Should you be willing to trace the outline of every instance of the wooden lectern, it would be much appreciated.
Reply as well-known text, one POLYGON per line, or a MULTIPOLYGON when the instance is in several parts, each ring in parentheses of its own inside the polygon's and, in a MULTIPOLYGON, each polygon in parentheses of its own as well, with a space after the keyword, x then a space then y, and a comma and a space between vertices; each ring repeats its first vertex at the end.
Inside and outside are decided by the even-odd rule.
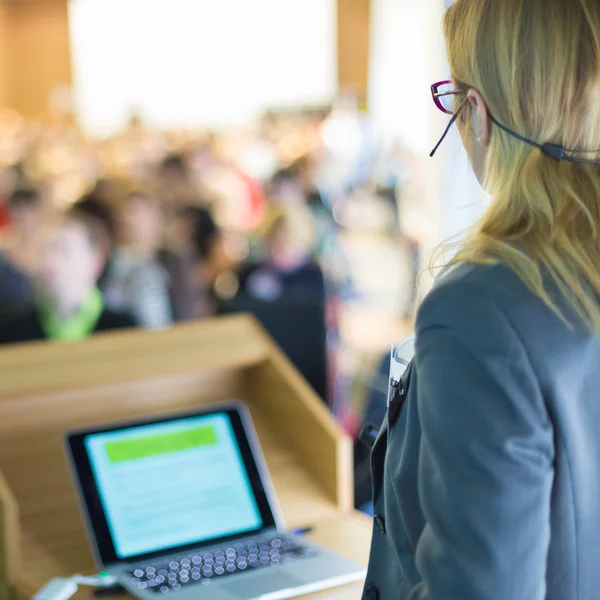
MULTIPOLYGON (((249 405, 286 522, 290 527, 313 526, 312 540, 366 565, 371 531, 370 521, 353 510, 352 445, 315 394, 252 317, 242 315, 175 327, 159 332, 137 331, 102 334, 81 343, 36 343, 0 348, 0 474, 0 563, 0 600, 20 600, 54 577, 95 572, 64 450, 64 434, 69 429, 182 411, 217 401, 240 399, 249 405)), ((357 584, 311 596, 315 598, 360 599, 362 586, 357 584)))

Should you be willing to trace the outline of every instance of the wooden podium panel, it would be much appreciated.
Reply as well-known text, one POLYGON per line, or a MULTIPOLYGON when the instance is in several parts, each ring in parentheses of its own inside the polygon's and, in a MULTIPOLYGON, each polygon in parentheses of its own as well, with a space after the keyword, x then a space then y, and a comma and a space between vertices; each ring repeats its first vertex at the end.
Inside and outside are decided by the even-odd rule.
POLYGON ((14 584, 18 581, 21 571, 21 545, 19 526, 19 517, 17 503, 1 473, 0 475, 0 600, 18 600, 20 595, 14 584))
MULTIPOLYGON (((21 584, 21 589, 36 590, 52 577, 95 572, 64 448, 64 434, 70 429, 188 410, 219 401, 239 399, 248 403, 287 524, 291 527, 310 525, 314 527, 314 540, 366 565, 371 528, 368 520, 353 511, 352 444, 305 381, 252 318, 242 315, 175 327, 161 332, 136 331, 101 334, 83 342, 60 344, 36 343, 0 348, 0 474, 0 507, 4 508, 5 528, 0 531, 0 547, 8 556, 10 568, 5 578, 7 584, 21 584), (19 553, 25 557, 26 568, 21 570, 19 553), (17 506, 21 523, 17 526, 17 506)), ((334 592, 341 598, 359 598, 361 586, 357 585, 334 592)), ((326 597, 335 598, 331 590, 326 597)))

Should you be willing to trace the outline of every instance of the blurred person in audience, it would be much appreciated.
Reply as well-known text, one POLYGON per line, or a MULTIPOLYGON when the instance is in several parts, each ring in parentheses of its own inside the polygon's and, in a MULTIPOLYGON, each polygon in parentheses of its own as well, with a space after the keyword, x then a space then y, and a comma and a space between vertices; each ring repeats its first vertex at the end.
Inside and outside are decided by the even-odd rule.
POLYGON ((95 197, 98 201, 102 202, 105 206, 112 207, 116 206, 123 195, 123 182, 117 179, 109 177, 102 177, 97 179, 90 194, 95 197))
POLYGON ((287 166, 276 171, 267 186, 269 201, 270 206, 293 205, 306 203, 306 199, 301 182, 295 170, 287 166))
POLYGON ((125 200, 119 215, 120 244, 114 254, 102 286, 103 294, 108 307, 131 312, 142 328, 159 329, 169 326, 173 321, 173 314, 169 293, 169 275, 156 256, 163 245, 165 229, 165 218, 159 202, 154 196, 142 191, 132 191, 125 200))
MULTIPOLYGON (((139 250, 139 255, 146 254, 154 257, 156 261, 166 272, 170 305, 174 322, 183 321, 195 318, 193 291, 191 283, 191 272, 182 256, 162 246, 162 235, 156 235, 154 243, 152 230, 136 235, 137 228, 133 227, 130 237, 131 245, 139 250), (147 232, 149 242, 144 242, 147 232), (137 243, 132 240, 138 239, 137 243)), ((105 269, 100 279, 100 287, 103 290, 112 284, 109 280, 114 274, 114 270, 118 270, 121 253, 117 251, 119 244, 119 229, 111 205, 114 205, 115 194, 98 196, 99 189, 97 185, 93 192, 82 199, 77 205, 81 210, 101 220, 108 235, 105 241, 105 246, 107 261, 105 269)), ((141 225, 145 223, 143 217, 141 225)))
POLYGON ((201 197, 197 183, 195 182, 193 173, 184 154, 178 153, 172 153, 165 157, 158 170, 158 195, 166 204, 167 210, 175 210, 179 207, 196 204, 201 197))
POLYGON ((308 155, 303 155, 297 159, 290 165, 290 169, 294 175, 303 194, 306 202, 313 212, 319 216, 324 216, 331 217, 331 208, 325 195, 320 188, 317 182, 317 162, 315 157, 308 155))
POLYGON ((271 206, 285 205, 304 204, 309 207, 318 223, 326 227, 325 223, 334 223, 330 201, 321 189, 317 182, 317 167, 316 158, 308 155, 303 155, 286 167, 279 169, 272 177, 267 187, 271 206))
POLYGON ((95 187, 92 192, 83 196, 74 206, 82 212, 86 213, 100 221, 103 227, 103 238, 102 243, 108 257, 116 246, 118 239, 118 226, 111 203, 103 196, 98 193, 95 187))
POLYGON ((211 213, 208 209, 197 206, 188 206, 179 210, 172 223, 171 232, 172 245, 184 259, 192 272, 192 282, 194 302, 194 314, 196 318, 201 318, 214 315, 217 309, 218 302, 213 291, 219 276, 231 269, 232 262, 227 253, 224 242, 224 238, 211 213))
POLYGON ((104 267, 105 257, 103 242, 106 234, 100 221, 75 208, 70 211, 45 234, 44 249, 39 281, 39 290, 34 307, 12 320, 0 330, 0 343, 13 343, 37 340, 73 341, 83 339, 96 332, 133 327, 136 323, 130 315, 114 312, 105 308, 102 296, 97 286, 98 279, 104 267))
POLYGON ((267 218, 267 222, 282 210, 286 211, 288 206, 305 206, 309 208, 309 213, 300 209, 300 212, 312 215, 315 238, 313 249, 313 256, 323 271, 327 284, 329 305, 328 316, 333 328, 337 321, 335 305, 338 294, 352 295, 352 285, 346 256, 338 240, 339 227, 334 217, 329 203, 316 184, 316 166, 312 157, 304 155, 287 167, 279 170, 273 177, 268 187, 270 202, 270 214, 267 218))
POLYGON ((157 260, 167 274, 168 280, 168 291, 172 314, 174 322, 180 322, 193 320, 207 315, 198 312, 197 307, 196 288, 193 264, 190 264, 186 257, 165 247, 159 249, 156 255, 157 260))
POLYGON ((246 265, 240 272, 239 277, 240 292, 265 301, 290 300, 296 302, 313 302, 325 305, 325 285, 322 271, 314 259, 314 252, 316 241, 316 234, 312 217, 306 206, 299 204, 283 207, 271 217, 271 221, 266 225, 264 238, 265 254, 264 259, 258 263, 246 265))
POLYGON ((260 180, 247 172, 236 150, 236 135, 215 137, 209 148, 201 147, 192 156, 194 169, 197 176, 198 189, 202 192, 201 202, 189 203, 210 207, 213 216, 220 226, 230 231, 248 232, 260 224, 265 211, 265 199, 263 186, 260 180))
POLYGON ((181 248, 179 244, 170 245, 164 228, 163 233, 163 244, 156 253, 156 259, 166 272, 168 277, 168 285, 169 297, 174 321, 179 322, 197 319, 208 315, 199 309, 195 269, 195 263, 181 248))
POLYGON ((75 207, 80 211, 99 221, 102 226, 100 242, 105 259, 105 264, 102 272, 99 278, 99 287, 102 289, 107 276, 111 268, 111 266, 118 243, 118 229, 113 210, 110 203, 106 200, 104 196, 98 194, 98 187, 96 186, 91 193, 84 196, 76 203, 75 207))
POLYGON ((199 207, 190 207, 184 212, 187 216, 191 230, 191 238, 192 250, 198 265, 202 265, 203 277, 209 284, 213 284, 219 274, 231 266, 227 253, 224 247, 222 233, 209 210, 199 207))
POLYGON ((9 224, 0 252, 0 316, 32 307, 35 297, 34 280, 40 269, 43 249, 40 240, 40 232, 43 216, 42 202, 39 191, 32 188, 16 190, 9 198, 7 204, 7 212, 9 224))

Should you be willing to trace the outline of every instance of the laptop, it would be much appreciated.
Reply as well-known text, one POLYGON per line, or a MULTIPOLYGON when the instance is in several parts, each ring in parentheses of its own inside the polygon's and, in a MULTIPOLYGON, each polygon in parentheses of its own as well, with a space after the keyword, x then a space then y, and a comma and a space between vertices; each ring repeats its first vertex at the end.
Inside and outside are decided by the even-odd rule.
POLYGON ((289 598, 361 580, 365 575, 364 568, 286 531, 266 466, 249 413, 242 403, 235 402, 189 413, 169 416, 157 419, 110 425, 67 434, 67 445, 98 566, 117 578, 128 593, 145 600, 165 596, 183 600, 277 600, 289 598))

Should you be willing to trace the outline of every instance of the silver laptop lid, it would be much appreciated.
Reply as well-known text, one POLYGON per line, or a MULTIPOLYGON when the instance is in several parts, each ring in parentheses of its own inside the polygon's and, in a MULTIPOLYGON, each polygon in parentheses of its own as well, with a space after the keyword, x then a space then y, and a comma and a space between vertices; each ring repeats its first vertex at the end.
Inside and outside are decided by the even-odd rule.
POLYGON ((246 407, 238 402, 211 407, 191 413, 172 415, 150 420, 116 424, 67 434, 67 444, 95 551, 100 564, 106 566, 124 561, 137 561, 145 558, 258 533, 273 528, 283 531, 284 525, 253 425, 246 407))

